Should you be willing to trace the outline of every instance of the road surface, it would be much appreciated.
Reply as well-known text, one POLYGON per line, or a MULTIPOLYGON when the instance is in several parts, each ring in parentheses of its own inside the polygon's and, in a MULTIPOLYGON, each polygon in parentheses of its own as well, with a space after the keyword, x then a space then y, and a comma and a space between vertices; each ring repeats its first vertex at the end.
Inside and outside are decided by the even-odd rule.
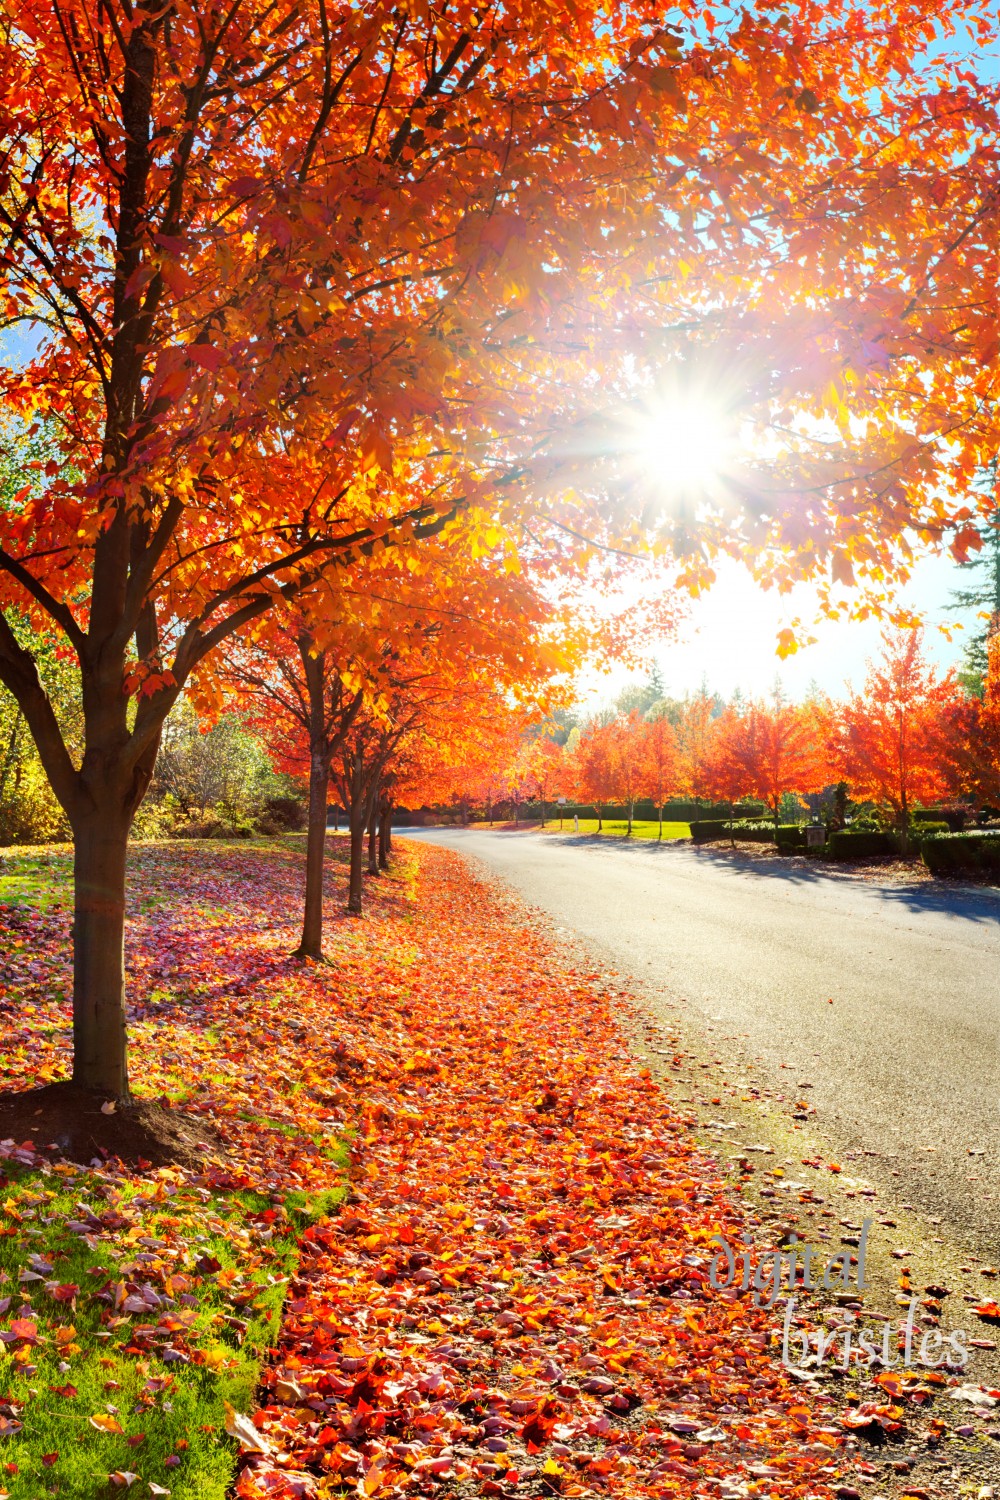
POLYGON ((532 904, 544 909, 568 938, 581 939, 595 961, 622 974, 653 1013, 671 1004, 737 1066, 754 1059, 759 1080, 791 1099, 800 1081, 809 1081, 817 1126, 836 1149, 871 1152, 906 1203, 997 1263, 1000 1259, 1000 1191, 998 1105, 1000 1086, 1000 891, 921 884, 877 884, 821 873, 801 860, 747 862, 724 851, 564 836, 454 829, 413 829, 406 836, 431 840, 481 861, 532 904))

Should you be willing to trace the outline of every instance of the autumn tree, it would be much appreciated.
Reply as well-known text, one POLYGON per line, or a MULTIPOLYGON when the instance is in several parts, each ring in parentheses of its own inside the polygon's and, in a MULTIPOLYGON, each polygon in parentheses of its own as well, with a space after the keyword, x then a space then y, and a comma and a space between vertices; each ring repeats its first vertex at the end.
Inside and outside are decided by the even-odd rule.
POLYGON ((541 811, 541 826, 545 827, 546 803, 563 794, 565 777, 565 757, 562 746, 543 731, 531 742, 530 755, 530 767, 538 793, 541 811))
POLYGON ((663 831, 663 808, 671 793, 676 789, 678 781, 678 751, 676 734, 661 702, 657 699, 649 711, 642 731, 644 742, 644 759, 646 764, 649 793, 658 809, 658 840, 662 841, 663 831))
POLYGON ((597 814, 599 834, 603 829, 603 813, 605 806, 614 798, 616 780, 613 756, 612 731, 611 723, 594 720, 582 730, 575 754, 579 770, 579 783, 584 796, 594 804, 597 814))
MULTIPOLYGON (((941 432, 955 422, 956 382, 899 382, 892 364, 934 347, 988 365, 983 317, 970 334, 965 309, 988 301, 954 293, 982 263, 993 178, 974 143, 991 134, 987 100, 972 121, 936 62, 924 69, 926 6, 866 0, 831 13, 808 0, 717 27, 713 10, 665 26, 647 12, 597 2, 483 8, 241 0, 221 10, 109 0, 11 0, 1 55, 0 317, 34 324, 42 339, 25 363, 0 370, 1 397, 24 421, 52 423, 61 456, 37 469, 0 513, 0 679, 16 698, 75 838, 74 1079, 110 1094, 127 1096, 122 947, 127 834, 151 777, 164 718, 194 672, 204 700, 217 647, 338 565, 353 567, 366 550, 444 535, 513 567, 524 536, 542 537, 554 566, 584 565, 594 547, 676 546, 693 581, 706 567, 685 520, 580 476, 566 455, 582 431, 606 441, 591 417, 654 381, 667 327, 681 328, 668 353, 676 368, 689 368, 690 315, 717 359, 754 338, 744 399, 781 405, 833 389, 835 417, 889 373, 869 402, 885 486, 871 497, 846 457, 806 508, 778 499, 704 525, 706 550, 729 544, 792 569, 852 568, 851 547, 878 568, 893 540, 916 526, 942 536, 954 517, 928 480, 928 445, 900 443, 891 394, 918 389, 941 432), (10 607, 61 633, 78 663, 86 729, 82 762, 72 758, 33 663, 8 623, 10 607), (963 168, 958 194, 936 190, 952 166, 963 168), (894 246, 902 269, 886 300, 887 261, 894 246), (891 183, 870 191, 883 146, 891 183), (781 315, 761 313, 760 297, 779 290, 781 315), (920 203, 918 251, 905 233, 920 203)), ((952 0, 936 7, 935 26, 946 34, 968 7, 952 0)), ((969 413, 988 404, 975 377, 957 392, 969 413)), ((801 489, 798 473, 777 475, 778 497, 801 489)))
POLYGON ((741 712, 729 704, 713 722, 708 750, 702 769, 704 794, 712 799, 729 803, 731 842, 735 843, 732 827, 735 804, 756 790, 755 754, 748 753, 749 745, 740 725, 741 712))
POLYGON ((0 616, 0 678, 17 699, 75 834, 76 862, 74 1075, 78 1082, 126 1094, 121 930, 127 831, 151 776, 164 717, 194 670, 205 676, 217 646, 281 601, 293 599, 331 558, 350 559, 375 542, 414 543, 460 511, 477 517, 490 458, 465 435, 502 429, 518 373, 501 346, 568 301, 605 241, 587 246, 557 202, 605 202, 607 217, 654 218, 651 196, 615 210, 608 190, 655 152, 656 128, 641 145, 637 117, 665 118, 677 51, 674 34, 580 6, 558 49, 545 46, 550 21, 488 11, 464 18, 375 6, 361 20, 355 9, 246 0, 209 16, 180 3, 157 7, 64 0, 19 4, 9 11, 1 72, 5 112, 0 221, 6 232, 0 288, 4 320, 37 319, 43 340, 24 368, 7 367, 0 386, 12 409, 55 425, 62 462, 39 470, 4 509, 0 554, 6 602, 32 609, 62 633, 78 660, 87 731, 82 765, 72 761, 30 657, 0 616), (605 149, 600 160, 582 151, 598 96, 605 149), (452 457, 432 476, 421 461, 431 449, 452 457), (539 50, 548 54, 546 89, 537 88, 539 50), (408 463, 413 484, 401 491, 391 480, 408 463))
POLYGON ((815 718, 810 708, 789 704, 778 696, 773 703, 751 702, 743 713, 727 715, 720 726, 718 746, 715 753, 715 784, 755 795, 771 808, 777 833, 781 799, 786 792, 812 790, 826 780, 826 762, 818 738, 815 718))
POLYGON ((650 771, 647 755, 648 742, 643 730, 643 721, 637 708, 624 715, 619 714, 608 728, 611 784, 615 798, 625 807, 627 823, 626 837, 631 837, 635 802, 649 791, 650 771))
POLYGON ((881 659, 869 662, 864 688, 830 710, 827 733, 830 753, 837 773, 848 782, 855 798, 868 798, 891 810, 904 852, 908 847, 910 814, 916 802, 932 800, 945 792, 954 775, 961 696, 953 673, 939 674, 925 658, 920 629, 901 629, 885 631, 881 659))
POLYGON ((686 698, 681 706, 675 728, 677 749, 677 789, 693 799, 705 795, 707 771, 712 744, 713 722, 717 712, 715 700, 704 687, 699 692, 686 698))

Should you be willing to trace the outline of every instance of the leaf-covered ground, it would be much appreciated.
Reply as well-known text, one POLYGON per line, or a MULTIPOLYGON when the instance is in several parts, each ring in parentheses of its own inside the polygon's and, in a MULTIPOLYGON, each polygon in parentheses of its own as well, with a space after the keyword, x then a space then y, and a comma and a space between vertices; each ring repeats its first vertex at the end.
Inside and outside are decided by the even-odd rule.
MULTIPOLYGON (((739 1215, 665 1094, 631 1062, 607 1000, 584 974, 564 970, 525 908, 475 880, 450 852, 402 845, 391 876, 372 883, 366 921, 334 917, 328 931, 329 967, 292 961, 301 855, 291 844, 263 846, 149 846, 135 851, 130 942, 134 1087, 212 1122, 224 1145, 200 1172, 69 1168, 39 1137, 34 1151, 8 1144, 3 1168, 22 1201, 2 1222, 11 1304, 0 1313, 0 1422, 1 1487, 13 1496, 105 1494, 95 1477, 85 1489, 65 1454, 86 1448, 91 1471, 155 1494, 200 1495, 192 1450, 166 1453, 142 1406, 164 1401, 161 1381, 182 1378, 209 1406, 206 1460, 241 1445, 238 1496, 375 1495, 800 1495, 825 1493, 842 1432, 822 1410, 808 1410, 767 1341, 774 1322, 745 1296, 709 1287, 710 1237, 738 1238, 739 1215), (238 1392, 238 1354, 280 1297, 289 1213, 337 1190, 342 1140, 350 1140, 346 1201, 303 1231, 278 1339, 255 1405, 238 1392), (66 1436, 49 1471, 12 1473, 35 1422, 50 1422, 58 1402, 66 1436), (48 1378, 66 1326, 86 1320, 91 1339, 55 1381, 48 1378), (97 1404, 102 1342, 135 1370, 97 1404), (32 1253, 50 1257, 27 1283, 13 1275, 12 1252, 29 1273, 32 1253), (66 1193, 85 1205, 70 1223, 66 1193)), ((67 866, 63 855, 7 855, 1 867, 0 1076, 8 1089, 63 1076, 69 1044, 67 866)), ((342 872, 333 865, 330 894, 342 897, 342 872)))

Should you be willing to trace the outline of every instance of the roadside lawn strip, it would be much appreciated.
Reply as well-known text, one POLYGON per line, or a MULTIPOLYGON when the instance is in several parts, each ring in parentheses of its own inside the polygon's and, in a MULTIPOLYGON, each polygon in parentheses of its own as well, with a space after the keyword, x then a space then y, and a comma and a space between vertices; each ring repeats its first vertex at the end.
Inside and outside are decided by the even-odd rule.
MULTIPOLYGON (((172 850, 138 848, 129 936, 136 991, 165 961, 158 940, 178 959, 175 984, 152 988, 153 1001, 132 1016, 132 1071, 139 1097, 159 1096, 218 1128, 220 1150, 207 1155, 203 1166, 126 1167, 114 1157, 86 1167, 64 1159, 42 1134, 0 1143, 0 1500, 29 1500, 52 1493, 75 1500, 130 1491, 185 1500, 222 1500, 230 1494, 241 1449, 239 1415, 253 1410, 266 1352, 275 1342, 289 1279, 297 1270, 302 1228, 336 1207, 343 1193, 344 1121, 302 1093, 308 1052, 286 1032, 308 1021, 306 996, 276 943, 272 963, 285 974, 281 1033, 272 1037, 268 1073, 285 1071, 285 1086, 261 1088, 255 1062, 241 1081, 231 1063, 241 1045, 259 1051, 261 1030, 275 1027, 274 1000, 261 996, 262 1025, 235 992, 247 991, 247 970, 211 962, 219 935, 217 881, 196 874, 205 851, 174 861, 172 850), (146 919, 157 909, 154 932, 146 919)), ((22 1089, 67 1075, 69 1056, 69 856, 65 850, 0 850, 0 1077, 22 1089)), ((288 874, 290 851, 275 845, 272 858, 288 874)), ((247 855, 240 850, 232 870, 247 873, 247 855)))
MULTIPOLYGON (((73 1167, 44 1146, 5 1145, 0 1225, 0 1489, 14 1500, 138 1493, 219 1500, 230 1493, 273 1500, 351 1495, 827 1495, 843 1437, 828 1412, 807 1405, 770 1348, 773 1321, 746 1296, 709 1287, 714 1234, 736 1242, 741 1214, 664 1093, 630 1060, 610 1002, 585 974, 562 967, 528 911, 441 849, 400 844, 391 876, 369 883, 366 921, 341 917, 344 851, 331 841, 329 966, 293 961, 302 844, 292 839, 231 844, 137 846, 128 941, 136 1090, 212 1125, 221 1142, 203 1168, 73 1167), (349 1143, 349 1186, 340 1212, 328 1213, 345 1177, 343 1143, 349 1143)), ((22 880, 5 907, 4 878, 24 874, 8 850, 0 861, 0 918, 16 941, 0 951, 0 1076, 17 1088, 66 1075, 70 1040, 66 856, 33 851, 31 893, 22 880)))
POLYGON ((223 1500, 233 1475, 233 1445, 218 1443, 227 1421, 226 1404, 244 1412, 253 1403, 263 1352, 274 1339, 287 1280, 297 1263, 296 1242, 286 1222, 275 1235, 272 1201, 249 1192, 215 1193, 194 1178, 164 1169, 145 1180, 110 1165, 94 1171, 61 1160, 35 1168, 6 1159, 0 1250, 1 1309, 4 1314, 0 1431, 8 1440, 0 1450, 0 1491, 18 1499, 49 1492, 90 1497, 144 1479, 150 1493, 223 1500))
MULTIPOLYGON (((628 820, 603 818, 600 831, 597 818, 580 818, 578 827, 574 829, 573 814, 564 815, 561 823, 557 812, 547 816, 544 826, 537 820, 523 821, 516 825, 512 822, 489 824, 481 820, 469 826, 482 830, 490 828, 508 830, 517 828, 551 834, 574 835, 597 835, 612 838, 624 838, 628 836, 628 820)), ((657 841, 660 833, 660 826, 657 820, 644 820, 634 819, 632 826, 632 839, 657 841)), ((662 826, 663 841, 690 838, 690 823, 665 820, 662 826)))

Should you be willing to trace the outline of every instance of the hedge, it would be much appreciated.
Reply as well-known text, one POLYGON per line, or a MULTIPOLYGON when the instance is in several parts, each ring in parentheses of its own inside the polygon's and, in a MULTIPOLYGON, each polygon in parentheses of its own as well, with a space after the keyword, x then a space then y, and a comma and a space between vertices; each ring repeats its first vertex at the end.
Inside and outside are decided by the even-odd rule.
POLYGON ((924 839, 921 848, 922 858, 929 869, 936 874, 971 872, 1000 873, 1000 832, 970 832, 938 833, 924 839))
POLYGON ((734 820, 731 824, 728 819, 701 819, 691 821, 691 835, 694 842, 699 843, 735 838, 743 841, 764 842, 772 842, 774 834, 773 824, 767 824, 746 820, 734 820))
POLYGON ((830 835, 826 848, 829 858, 848 860, 898 852, 897 840, 893 834, 882 832, 846 829, 834 832, 830 835))
POLYGON ((692 839, 697 843, 734 839, 743 842, 776 843, 780 852, 791 853, 806 849, 805 826, 794 824, 779 824, 776 836, 774 823, 749 820, 734 820, 731 825, 728 819, 702 819, 691 822, 692 839))
POLYGON ((914 825, 913 833, 921 842, 927 838, 942 833, 946 833, 954 831, 946 821, 926 821, 922 820, 914 825))
POLYGON ((966 810, 962 808, 937 809, 917 809, 912 812, 912 819, 914 823, 925 824, 943 824, 945 829, 954 832, 964 830, 969 815, 966 810))

